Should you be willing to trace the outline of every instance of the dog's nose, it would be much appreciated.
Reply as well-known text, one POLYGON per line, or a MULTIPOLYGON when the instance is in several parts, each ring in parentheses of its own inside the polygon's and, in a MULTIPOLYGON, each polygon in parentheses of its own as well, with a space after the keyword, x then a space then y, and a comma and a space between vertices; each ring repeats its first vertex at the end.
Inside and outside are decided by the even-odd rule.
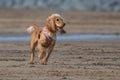
POLYGON ((67 25, 65 24, 64 22, 63 26, 67 25))

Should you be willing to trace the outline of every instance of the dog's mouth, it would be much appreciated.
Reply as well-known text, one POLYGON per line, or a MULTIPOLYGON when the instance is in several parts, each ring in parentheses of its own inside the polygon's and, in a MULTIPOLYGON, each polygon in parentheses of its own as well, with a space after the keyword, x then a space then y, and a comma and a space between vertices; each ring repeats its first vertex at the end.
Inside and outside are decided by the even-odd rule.
POLYGON ((57 27, 57 30, 62 34, 63 34, 67 32, 62 28, 64 27, 57 27))

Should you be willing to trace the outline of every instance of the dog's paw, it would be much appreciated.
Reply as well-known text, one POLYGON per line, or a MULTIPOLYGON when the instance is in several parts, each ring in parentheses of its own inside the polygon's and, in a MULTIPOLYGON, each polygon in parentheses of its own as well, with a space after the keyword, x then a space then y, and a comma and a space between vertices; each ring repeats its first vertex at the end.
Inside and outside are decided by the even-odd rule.
POLYGON ((42 65, 46 65, 46 60, 47 59, 43 58, 42 65))
POLYGON ((29 62, 29 64, 34 64, 34 62, 29 62))
POLYGON ((47 65, 46 62, 42 62, 42 65, 47 65))

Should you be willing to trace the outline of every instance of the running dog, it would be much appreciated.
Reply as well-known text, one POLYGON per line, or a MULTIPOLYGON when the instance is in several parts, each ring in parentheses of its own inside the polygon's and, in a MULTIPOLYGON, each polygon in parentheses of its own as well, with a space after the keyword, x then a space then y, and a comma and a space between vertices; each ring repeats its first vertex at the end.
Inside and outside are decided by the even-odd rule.
POLYGON ((63 29, 65 25, 64 19, 60 16, 62 15, 57 14, 53 14, 46 19, 46 26, 44 27, 39 27, 38 25, 34 24, 32 25, 28 28, 27 29, 28 32, 33 34, 31 34, 30 47, 30 51, 31 55, 29 64, 30 63, 31 64, 35 63, 33 62, 34 60, 34 55, 35 47, 37 46, 39 51, 38 54, 38 58, 41 59, 42 59, 42 64, 44 65, 46 64, 51 53, 52 52, 56 42, 56 33, 59 32, 62 34, 66 33, 67 32, 63 29))

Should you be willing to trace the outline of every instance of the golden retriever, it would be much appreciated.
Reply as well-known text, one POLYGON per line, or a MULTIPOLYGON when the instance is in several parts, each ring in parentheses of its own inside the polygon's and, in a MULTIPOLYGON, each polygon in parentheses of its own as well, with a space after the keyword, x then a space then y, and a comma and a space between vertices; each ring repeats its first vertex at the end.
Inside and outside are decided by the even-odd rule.
POLYGON ((46 21, 46 26, 44 27, 39 27, 39 26, 34 24, 32 25, 28 28, 27 29, 28 32, 32 32, 30 43, 30 51, 31 55, 30 62, 28 63, 33 64, 34 62, 33 63, 34 59, 34 51, 36 46, 38 46, 38 50, 39 50, 38 54, 38 58, 41 59, 42 59, 42 64, 43 64, 45 65, 55 45, 56 41, 56 33, 59 32, 62 34, 66 33, 66 32, 63 28, 65 25, 65 23, 62 17, 58 14, 53 14, 47 18, 46 21))

